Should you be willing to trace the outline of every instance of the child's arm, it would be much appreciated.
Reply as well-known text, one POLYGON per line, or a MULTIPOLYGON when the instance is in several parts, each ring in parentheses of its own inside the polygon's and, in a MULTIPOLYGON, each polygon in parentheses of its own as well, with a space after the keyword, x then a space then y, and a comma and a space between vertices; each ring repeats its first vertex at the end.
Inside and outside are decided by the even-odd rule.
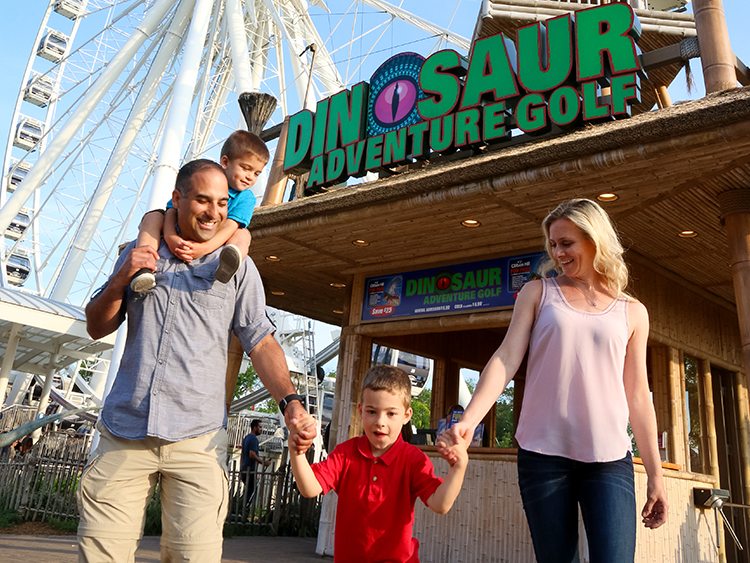
POLYGON ((209 240, 201 242, 192 242, 192 249, 193 259, 197 259, 208 254, 225 245, 225 244, 239 228, 239 224, 231 219, 226 219, 220 226, 215 236, 209 240))
POLYGON ((323 490, 314 473, 304 453, 297 453, 290 447, 290 460, 293 474, 301 495, 307 498, 313 498, 321 494, 323 490))
POLYGON ((449 469, 448 474, 443 482, 428 499, 427 506, 433 511, 439 514, 446 514, 452 507, 460 492, 463 482, 468 461, 468 454, 466 448, 456 447, 454 450, 456 459, 449 469))
POLYGON ((176 228, 177 222, 177 210, 171 207, 165 211, 163 223, 163 237, 170 250, 176 257, 185 262, 189 262, 193 259, 192 252, 192 242, 187 241, 178 235, 176 228))

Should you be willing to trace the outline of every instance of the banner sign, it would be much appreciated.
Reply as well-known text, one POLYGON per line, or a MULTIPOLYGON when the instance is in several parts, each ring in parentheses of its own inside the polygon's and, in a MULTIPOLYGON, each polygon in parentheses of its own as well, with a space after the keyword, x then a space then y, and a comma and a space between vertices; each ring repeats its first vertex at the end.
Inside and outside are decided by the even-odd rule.
POLYGON ((383 276, 372 277, 365 280, 365 293, 362 314, 362 321, 388 320, 394 318, 432 316, 514 306, 517 294, 527 281, 539 278, 539 269, 547 253, 534 253, 520 256, 507 257, 383 276))
POLYGON ((642 29, 630 5, 620 2, 584 9, 523 27, 517 31, 517 44, 501 34, 476 40, 469 60, 453 50, 441 50, 426 58, 414 53, 400 53, 383 63, 368 82, 361 82, 317 103, 316 111, 304 110, 289 117, 283 169, 289 174, 309 173, 306 190, 316 191, 350 177, 440 154, 509 141, 515 129, 530 136, 549 132, 552 126, 568 128, 585 123, 630 116, 632 103, 641 102, 640 81, 646 77, 641 67, 637 42, 642 29), (611 91, 606 96, 601 93, 605 86, 611 91))

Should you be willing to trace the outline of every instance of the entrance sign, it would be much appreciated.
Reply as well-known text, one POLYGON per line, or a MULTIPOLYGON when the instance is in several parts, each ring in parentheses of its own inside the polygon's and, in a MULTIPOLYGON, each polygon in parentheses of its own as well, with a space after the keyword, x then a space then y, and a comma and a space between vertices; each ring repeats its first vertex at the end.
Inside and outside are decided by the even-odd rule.
POLYGON ((468 60, 452 49, 439 51, 425 59, 414 53, 401 53, 384 62, 368 83, 362 82, 318 102, 315 113, 306 109, 289 118, 283 170, 295 174, 310 172, 306 187, 314 190, 375 170, 429 157, 433 153, 442 154, 510 140, 513 128, 532 135, 548 132, 553 125, 564 128, 587 122, 630 116, 630 105, 640 101, 640 80, 644 75, 636 42, 640 35, 640 25, 628 3, 611 3, 549 19, 518 29, 517 45, 501 34, 476 40, 468 60), (602 95, 602 87, 611 89, 607 96, 602 95))
POLYGON ((513 306, 517 294, 526 282, 539 277, 539 268, 547 253, 535 253, 521 256, 507 257, 383 276, 372 277, 365 280, 365 293, 362 314, 362 321, 386 320, 394 318, 431 316, 513 306))

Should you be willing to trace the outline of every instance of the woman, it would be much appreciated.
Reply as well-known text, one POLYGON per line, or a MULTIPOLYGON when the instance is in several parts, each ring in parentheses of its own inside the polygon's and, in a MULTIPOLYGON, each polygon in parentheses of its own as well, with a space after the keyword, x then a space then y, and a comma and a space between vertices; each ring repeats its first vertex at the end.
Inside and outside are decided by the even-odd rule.
POLYGON ((517 431, 519 487, 538 562, 577 562, 578 508, 580 504, 592 563, 633 562, 635 550, 636 514, 632 460, 627 426, 630 422, 648 477, 647 501, 640 514, 646 527, 657 528, 666 521, 667 503, 657 442, 656 420, 647 382, 646 349, 649 324, 646 308, 624 292, 629 276, 622 257, 623 249, 607 214, 597 203, 586 199, 575 199, 562 203, 543 220, 546 249, 557 276, 528 282, 519 293, 507 335, 482 372, 476 391, 461 420, 437 441, 441 452, 469 445, 475 429, 516 372, 529 348, 525 393, 517 431))

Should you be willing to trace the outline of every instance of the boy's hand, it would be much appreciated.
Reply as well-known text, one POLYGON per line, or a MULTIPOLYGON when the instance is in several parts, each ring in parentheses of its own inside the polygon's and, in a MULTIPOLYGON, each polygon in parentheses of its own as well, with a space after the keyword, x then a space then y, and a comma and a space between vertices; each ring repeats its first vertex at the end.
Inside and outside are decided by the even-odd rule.
POLYGON ((171 252, 179 259, 187 263, 191 262, 195 257, 193 254, 193 244, 189 241, 187 241, 176 235, 171 236, 165 236, 164 239, 171 252))
POLYGON ((289 440, 289 448, 298 454, 304 454, 310 447, 317 434, 316 421, 298 402, 294 401, 287 406, 284 417, 287 427, 290 431, 289 440))
POLYGON ((451 466, 458 462, 461 457, 465 454, 468 460, 468 455, 466 451, 471 443, 472 438, 475 430, 464 423, 459 421, 451 426, 452 427, 440 434, 436 442, 437 449, 439 453, 451 466))

